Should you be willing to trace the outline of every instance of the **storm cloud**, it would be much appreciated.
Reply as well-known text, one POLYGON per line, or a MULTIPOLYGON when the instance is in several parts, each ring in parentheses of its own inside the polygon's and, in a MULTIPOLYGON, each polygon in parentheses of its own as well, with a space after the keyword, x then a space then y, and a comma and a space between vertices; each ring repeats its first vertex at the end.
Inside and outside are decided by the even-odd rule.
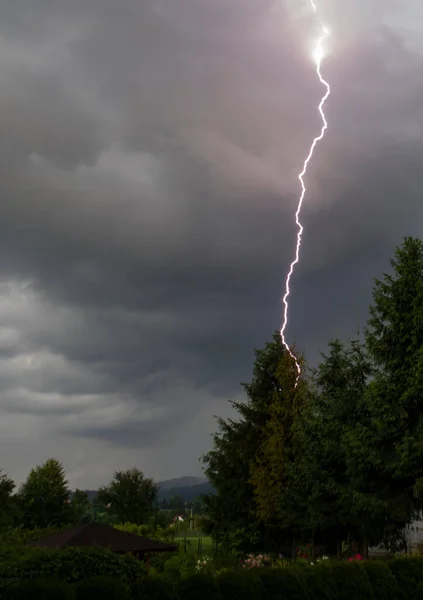
MULTIPOLYGON (((299 191, 297 176, 320 122, 316 107, 323 93, 310 56, 318 28, 308 1, 232 0, 73 0, 10 0, 0 4, 0 441, 1 467, 20 482, 30 467, 53 455, 63 461, 73 486, 92 487, 106 482, 114 469, 136 466, 157 479, 201 472, 198 457, 210 447, 215 415, 230 415, 229 398, 241 398, 240 382, 250 377, 254 347, 262 346, 281 323, 281 295, 296 236, 294 217, 299 191)), ((389 268, 389 257, 404 235, 423 235, 422 171, 423 149, 423 8, 420 1, 380 0, 321 0, 321 14, 332 30, 323 71, 333 90, 326 107, 329 128, 307 175, 308 192, 302 216, 305 228, 301 262, 293 278, 288 335, 313 363, 331 336, 350 336, 366 318, 373 278, 389 268)))

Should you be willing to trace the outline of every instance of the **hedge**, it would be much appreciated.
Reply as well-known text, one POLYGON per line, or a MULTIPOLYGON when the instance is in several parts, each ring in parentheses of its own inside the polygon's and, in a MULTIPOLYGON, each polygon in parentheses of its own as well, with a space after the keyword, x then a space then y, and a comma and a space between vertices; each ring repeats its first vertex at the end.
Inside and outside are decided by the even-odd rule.
POLYGON ((217 583, 221 594, 222 600, 264 600, 264 588, 262 580, 259 575, 252 571, 235 572, 229 571, 221 572, 217 577, 217 583))
POLYGON ((171 578, 165 575, 149 575, 145 577, 137 582, 132 586, 132 596, 133 600, 173 600, 175 593, 175 589, 174 584, 171 578))
POLYGON ((286 600, 310 600, 310 595, 308 591, 306 581, 301 569, 290 567, 292 568, 272 569, 266 568, 260 570, 259 574, 263 583, 265 600, 281 599, 286 600))
POLYGON ((24 580, 20 581, 10 586, 2 597, 6 600, 75 600, 75 595, 73 587, 59 580, 46 579, 36 578, 38 579, 24 580))
POLYGON ((423 557, 416 557, 403 557, 391 559, 387 564, 397 583, 398 587, 395 600, 406 600, 411 599, 416 600, 418 597, 418 593, 420 593, 423 580, 423 557))
POLYGON ((120 555, 104 549, 96 548, 69 548, 60 550, 35 549, 19 558, 14 556, 9 560, 0 561, 0 592, 15 582, 26 579, 43 578, 56 578, 68 583, 73 583, 96 576, 108 576, 125 581, 134 581, 146 575, 146 568, 141 561, 130 555, 120 555))
POLYGON ((92 551, 65 552, 54 562, 47 562, 50 568, 55 565, 56 569, 49 572, 44 567, 44 578, 36 577, 36 570, 26 572, 22 580, 11 584, 2 595, 2 600, 200 600, 411 600, 423 600, 423 558, 417 557, 396 558, 386 562, 332 563, 313 566, 295 566, 278 569, 270 568, 221 572, 215 576, 199 573, 183 577, 179 580, 172 579, 165 574, 150 574, 140 577, 142 570, 124 568, 132 559, 116 556, 106 568, 105 555, 93 553, 91 566, 96 565, 97 571, 108 570, 108 574, 86 577, 91 565, 82 565, 75 557, 90 556, 92 551), (95 555, 98 560, 94 563, 95 555))
POLYGON ((315 566, 303 567, 301 569, 301 576, 304 580, 310 600, 338 600, 338 594, 336 582, 330 565, 325 562, 315 566))
POLYGON ((369 576, 361 563, 355 562, 353 563, 340 563, 331 565, 331 571, 337 587, 337 600, 374 600, 374 595, 373 590, 369 576))
POLYGON ((217 583, 216 578, 211 575, 198 573, 199 574, 192 575, 185 578, 180 581, 177 587, 177 593, 179 598, 183 600, 223 600, 217 583))
POLYGON ((361 564, 368 576, 372 587, 374 600, 396 600, 399 598, 398 591, 398 586, 394 576, 385 562, 379 561, 366 561, 361 564))
POLYGON ((130 596, 129 591, 129 586, 119 579, 113 577, 101 576, 89 578, 75 584, 75 588, 76 600, 129 600, 130 596))

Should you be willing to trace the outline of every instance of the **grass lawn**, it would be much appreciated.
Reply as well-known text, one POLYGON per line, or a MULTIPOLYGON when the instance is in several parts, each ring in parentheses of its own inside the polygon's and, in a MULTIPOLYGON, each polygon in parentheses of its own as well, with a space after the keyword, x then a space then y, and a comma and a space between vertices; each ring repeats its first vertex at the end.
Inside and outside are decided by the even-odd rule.
POLYGON ((183 541, 186 537, 187 545, 189 542, 189 547, 196 550, 198 547, 198 540, 200 539, 202 543, 202 551, 207 553, 213 551, 213 541, 211 537, 205 536, 200 536, 180 535, 174 538, 178 542, 183 545, 183 541))

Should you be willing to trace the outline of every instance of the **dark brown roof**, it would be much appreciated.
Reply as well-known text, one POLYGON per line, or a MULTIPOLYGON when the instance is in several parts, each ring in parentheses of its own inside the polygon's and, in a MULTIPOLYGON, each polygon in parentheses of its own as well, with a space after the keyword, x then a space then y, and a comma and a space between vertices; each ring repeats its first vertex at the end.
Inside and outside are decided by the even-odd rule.
POLYGON ((56 549, 68 547, 90 547, 94 546, 108 548, 115 552, 168 552, 175 551, 176 547, 130 533, 119 530, 109 526, 94 523, 81 525, 52 534, 40 540, 30 542, 29 545, 38 547, 56 549))

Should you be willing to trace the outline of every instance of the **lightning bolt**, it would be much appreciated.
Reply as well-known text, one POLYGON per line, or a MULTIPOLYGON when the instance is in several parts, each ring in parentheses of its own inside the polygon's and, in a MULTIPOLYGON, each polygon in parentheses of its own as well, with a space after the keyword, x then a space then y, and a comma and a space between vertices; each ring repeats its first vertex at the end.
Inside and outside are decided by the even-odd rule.
MULTIPOLYGON (((313 53, 313 57, 316 65, 316 72, 320 82, 326 89, 326 92, 319 103, 318 108, 322 121, 322 126, 320 134, 314 138, 301 172, 298 176, 301 186, 301 193, 295 215, 296 224, 298 228, 295 257, 291 264, 286 278, 285 287, 285 295, 283 296, 284 312, 283 324, 280 331, 283 345, 296 363, 297 375, 295 386, 296 388, 301 374, 301 367, 297 358, 289 347, 285 337, 285 332, 288 322, 288 300, 290 293, 290 283, 295 267, 299 261, 303 230, 304 229, 300 221, 300 215, 304 200, 307 190, 304 179, 310 162, 313 156, 316 146, 324 137, 328 125, 324 111, 324 106, 331 92, 330 84, 323 77, 321 71, 321 67, 324 56, 324 43, 330 34, 329 30, 319 17, 319 22, 321 26, 321 34, 317 42, 313 53)), ((313 11, 318 17, 318 10, 314 0, 310 0, 313 11)))

